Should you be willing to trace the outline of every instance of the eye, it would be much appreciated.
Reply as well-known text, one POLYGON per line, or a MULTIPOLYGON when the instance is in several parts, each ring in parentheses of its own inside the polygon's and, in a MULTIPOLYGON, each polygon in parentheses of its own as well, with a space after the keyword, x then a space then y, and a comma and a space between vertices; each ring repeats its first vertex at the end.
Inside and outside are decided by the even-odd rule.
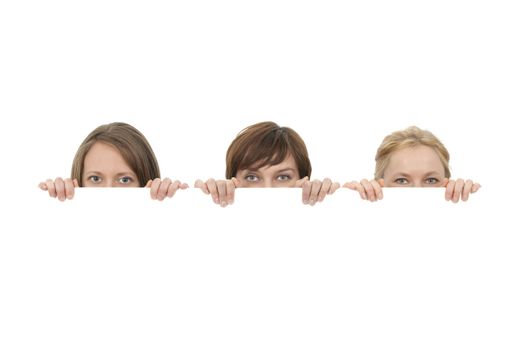
POLYGON ((95 184, 97 184, 101 182, 102 181, 101 177, 94 175, 88 177, 88 180, 95 184))
POLYGON ((426 184, 433 185, 437 184, 438 182, 439 184, 439 180, 436 178, 433 177, 429 178, 425 180, 426 184))
POLYGON ((402 177, 403 178, 398 178, 394 180, 395 183, 400 185, 404 185, 408 184, 408 180, 407 179, 402 177))
POLYGON ((259 181, 259 178, 254 174, 249 174, 245 176, 245 180, 251 182, 255 182, 259 181))
POLYGON ((134 180, 130 177, 125 176, 127 177, 122 177, 118 179, 118 182, 121 184, 125 184, 123 185, 130 184, 134 180))
POLYGON ((288 175, 279 175, 278 177, 277 175, 277 180, 280 181, 287 181, 291 180, 291 177, 288 175))

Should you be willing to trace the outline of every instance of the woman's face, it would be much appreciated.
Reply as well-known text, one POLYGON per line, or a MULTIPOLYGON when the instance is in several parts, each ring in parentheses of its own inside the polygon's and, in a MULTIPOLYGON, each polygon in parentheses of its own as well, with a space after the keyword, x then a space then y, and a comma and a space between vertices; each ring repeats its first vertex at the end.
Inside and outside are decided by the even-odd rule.
POLYGON ((84 162, 84 170, 82 176, 82 186, 87 187, 139 187, 140 185, 136 175, 127 164, 117 149, 114 147, 104 143, 96 142, 90 149, 86 155, 84 162))
POLYGON ((290 154, 281 163, 274 165, 266 165, 260 168, 250 168, 237 171, 236 178, 240 181, 241 187, 295 187, 296 181, 300 179, 298 168, 294 159, 290 154))
POLYGON ((410 147, 393 152, 390 157, 389 163, 384 172, 383 178, 385 187, 439 187, 444 186, 447 181, 444 176, 445 173, 443 164, 436 152, 431 147, 421 145, 410 147))

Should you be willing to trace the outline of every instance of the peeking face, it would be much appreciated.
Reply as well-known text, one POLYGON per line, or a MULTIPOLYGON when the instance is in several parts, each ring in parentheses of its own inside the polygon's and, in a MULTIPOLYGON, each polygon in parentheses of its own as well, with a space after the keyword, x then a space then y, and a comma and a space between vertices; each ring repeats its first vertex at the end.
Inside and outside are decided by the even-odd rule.
POLYGON ((383 175, 384 187, 437 187, 446 186, 447 180, 444 175, 445 173, 444 166, 437 153, 430 147, 423 145, 411 147, 398 150, 391 154, 388 165, 385 170, 383 175))
POLYGON ((289 154, 281 163, 274 165, 266 165, 259 168, 250 168, 238 170, 235 177, 240 181, 241 187, 295 187, 296 181, 300 179, 298 168, 294 158, 289 154))
POLYGON ((113 146, 100 142, 96 142, 87 153, 84 160, 84 168, 82 176, 82 187, 140 187, 138 177, 128 165, 118 150, 113 146))

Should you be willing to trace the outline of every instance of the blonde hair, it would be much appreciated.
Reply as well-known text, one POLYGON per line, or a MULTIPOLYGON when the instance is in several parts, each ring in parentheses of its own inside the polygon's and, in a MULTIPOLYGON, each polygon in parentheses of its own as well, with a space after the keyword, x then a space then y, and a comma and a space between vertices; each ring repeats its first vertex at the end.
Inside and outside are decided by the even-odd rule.
POLYGON ((415 126, 411 126, 404 130, 396 131, 385 137, 378 149, 376 154, 375 179, 379 179, 383 178, 383 174, 389 163, 391 155, 396 151, 409 147, 413 147, 421 145, 431 147, 438 155, 443 165, 445 173, 445 177, 450 178, 451 174, 449 167, 449 152, 438 138, 428 130, 423 130, 415 126))
POLYGON ((116 122, 99 126, 89 134, 81 144, 74 158, 72 166, 71 175, 71 179, 77 179, 78 183, 83 186, 82 178, 83 174, 85 157, 92 146, 97 142, 101 142, 116 148, 133 171, 138 178, 140 186, 144 187, 150 179, 160 178, 160 172, 157 160, 153 151, 147 140, 142 133, 132 126, 125 123, 116 122))

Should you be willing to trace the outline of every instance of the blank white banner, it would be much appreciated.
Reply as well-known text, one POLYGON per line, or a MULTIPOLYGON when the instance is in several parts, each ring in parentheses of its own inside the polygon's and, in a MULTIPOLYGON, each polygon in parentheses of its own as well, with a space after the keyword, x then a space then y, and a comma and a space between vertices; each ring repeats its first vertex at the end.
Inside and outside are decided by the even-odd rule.
POLYGON ((152 202, 146 189, 78 189, 74 200, 62 203, 40 192, 3 226, 0 243, 0 349, 382 349, 530 349, 531 318, 531 261, 529 233, 512 224, 510 217, 499 218, 498 206, 492 203, 486 188, 471 197, 470 202, 454 204, 445 201, 443 189, 385 189, 385 200, 375 203, 360 200, 356 192, 342 189, 314 207, 303 205, 299 189, 237 189, 235 205, 221 209, 197 189, 182 190, 169 200, 152 202))

